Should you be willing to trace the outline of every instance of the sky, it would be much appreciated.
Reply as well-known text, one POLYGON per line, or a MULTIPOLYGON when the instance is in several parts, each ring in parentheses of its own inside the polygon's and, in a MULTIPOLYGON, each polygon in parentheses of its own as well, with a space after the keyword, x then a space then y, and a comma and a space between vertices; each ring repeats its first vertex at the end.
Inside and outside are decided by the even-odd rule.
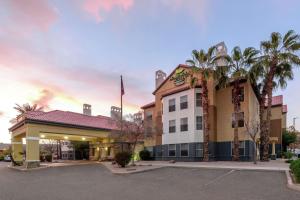
MULTIPOLYGON (((229 51, 238 44, 241 48, 252 47, 259 48, 260 41, 268 39, 271 32, 279 32, 283 34, 291 29, 300 34, 300 0, 294 0, 155 0, 5 0, 0 0, 0 142, 11 142, 8 128, 12 125, 8 122, 18 114, 13 108, 15 104, 36 103, 46 110, 62 110, 78 112, 82 112, 82 103, 91 103, 93 115, 104 115, 109 116, 111 105, 120 106, 120 77, 122 73, 125 87, 124 104, 124 113, 132 113, 138 111, 141 105, 151 102, 154 98, 153 93, 155 81, 155 71, 161 69, 169 74, 178 64, 184 63, 191 55, 192 49, 206 49, 215 44, 224 41, 229 51)), ((288 125, 292 124, 292 117, 300 117, 300 108, 297 104, 300 97, 298 92, 300 81, 300 74, 299 69, 295 69, 295 79, 290 82, 285 90, 277 90, 275 94, 284 94, 284 103, 288 105, 288 125)), ((300 129, 300 118, 296 124, 296 128, 300 129)))

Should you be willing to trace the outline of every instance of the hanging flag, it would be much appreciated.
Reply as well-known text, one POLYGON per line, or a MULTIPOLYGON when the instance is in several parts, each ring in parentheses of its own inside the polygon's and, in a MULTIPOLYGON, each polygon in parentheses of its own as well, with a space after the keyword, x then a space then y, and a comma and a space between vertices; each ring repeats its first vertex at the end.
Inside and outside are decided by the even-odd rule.
POLYGON ((125 94, 123 82, 122 75, 121 77, 121 95, 124 95, 125 94))

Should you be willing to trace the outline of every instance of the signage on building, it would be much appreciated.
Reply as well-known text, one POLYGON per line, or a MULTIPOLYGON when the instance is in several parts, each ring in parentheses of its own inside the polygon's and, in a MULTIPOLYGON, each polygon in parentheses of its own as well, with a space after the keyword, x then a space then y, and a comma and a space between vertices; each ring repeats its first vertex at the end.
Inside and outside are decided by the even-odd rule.
POLYGON ((189 73, 186 71, 185 70, 185 69, 180 68, 176 70, 175 75, 170 78, 171 81, 174 81, 174 84, 177 86, 184 84, 187 77, 188 77, 189 73))

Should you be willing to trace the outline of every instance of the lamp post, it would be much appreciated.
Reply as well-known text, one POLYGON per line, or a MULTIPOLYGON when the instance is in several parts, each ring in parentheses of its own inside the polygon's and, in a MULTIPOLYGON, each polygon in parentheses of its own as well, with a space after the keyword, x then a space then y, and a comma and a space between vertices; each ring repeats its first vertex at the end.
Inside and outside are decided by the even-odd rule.
POLYGON ((296 119, 298 119, 298 117, 294 117, 293 120, 293 126, 296 131, 296 126, 295 128, 296 124, 296 119))

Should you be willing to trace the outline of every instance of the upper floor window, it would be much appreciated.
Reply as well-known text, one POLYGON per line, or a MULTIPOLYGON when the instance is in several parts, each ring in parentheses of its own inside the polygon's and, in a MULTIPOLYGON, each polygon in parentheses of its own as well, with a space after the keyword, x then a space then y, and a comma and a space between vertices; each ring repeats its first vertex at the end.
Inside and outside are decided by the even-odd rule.
POLYGON ((146 114, 146 119, 147 121, 151 121, 152 119, 152 111, 148 111, 144 114, 146 114))
POLYGON ((176 110, 175 99, 170 99, 169 102, 169 112, 172 112, 176 110))
POLYGON ((181 118, 180 121, 180 128, 181 132, 186 131, 188 131, 188 118, 181 118))
MULTIPOLYGON (((241 87, 240 90, 238 97, 239 101, 242 102, 244 101, 244 87, 241 87)), ((234 91, 232 88, 232 103, 234 103, 234 91)))
POLYGON ((169 133, 175 133, 176 131, 176 121, 174 120, 170 120, 169 123, 169 133))
POLYGON ((182 110, 183 109, 187 109, 188 107, 188 97, 186 94, 185 96, 181 96, 180 99, 180 109, 182 110))
POLYGON ((202 107, 202 97, 201 93, 196 93, 196 107, 202 107))
POLYGON ((238 123, 238 127, 244 127, 244 112, 240 112, 235 114, 234 112, 232 115, 232 128, 236 127, 235 126, 235 123, 238 123))
POLYGON ((203 120, 202 116, 196 116, 196 130, 203 130, 203 120))

